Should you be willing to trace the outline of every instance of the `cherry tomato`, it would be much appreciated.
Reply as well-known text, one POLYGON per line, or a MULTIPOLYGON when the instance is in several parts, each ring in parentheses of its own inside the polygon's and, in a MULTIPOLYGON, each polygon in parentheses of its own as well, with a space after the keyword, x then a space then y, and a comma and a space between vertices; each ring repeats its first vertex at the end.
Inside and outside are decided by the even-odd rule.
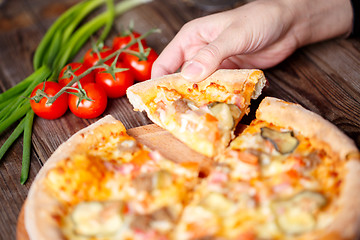
POLYGON ((105 110, 107 105, 107 98, 105 90, 98 84, 94 83, 87 83, 82 86, 86 93, 89 98, 93 100, 93 101, 86 100, 82 100, 78 106, 79 97, 71 94, 69 94, 69 102, 68 100, 70 110, 77 116, 82 118, 86 118, 88 119, 97 117, 102 114, 105 110))
MULTIPOLYGON (((89 49, 86 53, 84 57, 84 65, 88 66, 86 67, 91 67, 95 65, 99 60, 99 58, 98 54, 93 51, 93 49, 89 49)), ((106 46, 104 46, 100 51, 100 55, 102 59, 106 58, 107 57, 114 52, 112 49, 106 46)), ((115 57, 105 62, 105 63, 110 65, 113 61, 114 61, 115 57)))
MULTIPOLYGON (((130 70, 126 70, 121 72, 116 72, 115 75, 115 79, 116 77, 115 81, 110 73, 100 72, 106 70, 104 69, 99 69, 99 71, 95 76, 95 82, 102 86, 106 93, 108 97, 113 98, 118 98, 125 95, 126 93, 126 89, 131 86, 134 82, 134 78, 130 70)), ((125 64, 118 62, 116 65, 117 68, 125 68, 125 64)))
MULTIPOLYGON (((81 75, 84 72, 88 69, 86 66, 81 63, 73 62, 75 63, 70 63, 64 67, 61 71, 59 75, 58 82, 59 83, 61 87, 65 87, 73 78, 73 76, 71 76, 68 78, 63 78, 65 70, 66 70, 69 65, 73 70, 75 69, 79 69, 74 72, 74 74, 77 76, 81 75)), ((81 85, 92 82, 94 82, 94 74, 95 73, 91 72, 90 73, 86 75, 82 78, 80 80, 81 85)), ((77 83, 75 83, 70 87, 77 87, 77 83)))
MULTIPOLYGON (((157 58, 158 56, 156 52, 152 49, 151 49, 149 54, 147 58, 147 60, 141 61, 139 61, 139 58, 133 55, 126 53, 123 60, 126 66, 130 68, 135 78, 135 80, 140 81, 144 81, 150 79, 151 75, 151 69, 154 62, 157 58)), ((139 51, 138 49, 135 51, 139 51)))
MULTIPOLYGON (((132 33, 125 35, 121 35, 113 39, 113 50, 115 51, 120 49, 126 46, 133 38, 137 38, 141 36, 141 34, 137 32, 133 31, 132 32, 132 33)), ((138 48, 140 44, 136 43, 129 47, 131 48, 128 49, 134 50, 138 48)), ((145 49, 147 46, 145 39, 143 39, 142 38, 141 43, 145 49)), ((119 59, 123 59, 125 53, 121 53, 119 57, 119 59)))
MULTIPOLYGON (((64 114, 67 110, 68 106, 68 93, 64 93, 58 97, 54 102, 54 103, 50 105, 46 105, 47 100, 45 97, 41 99, 39 103, 37 103, 33 100, 30 100, 31 109, 32 108, 36 115, 45 119, 54 119, 58 118, 64 114)), ((31 94, 31 97, 34 97, 36 95, 36 91, 39 89, 43 90, 49 97, 53 97, 55 94, 61 90, 61 86, 57 83, 53 82, 45 82, 37 85, 34 89, 31 94), (44 85, 45 83, 45 87, 44 89, 44 85)))

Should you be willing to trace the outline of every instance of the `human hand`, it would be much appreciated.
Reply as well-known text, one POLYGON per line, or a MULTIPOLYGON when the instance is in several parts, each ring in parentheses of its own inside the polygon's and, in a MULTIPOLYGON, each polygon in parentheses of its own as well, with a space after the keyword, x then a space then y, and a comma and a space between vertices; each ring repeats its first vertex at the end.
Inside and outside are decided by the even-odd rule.
POLYGON ((337 36, 349 34, 352 27, 352 8, 349 0, 305 0, 301 1, 283 0, 258 0, 232 10, 193 20, 186 24, 163 51, 153 65, 152 78, 175 72, 182 66, 181 74, 187 79, 194 82, 200 81, 219 68, 268 68, 278 64, 294 52, 297 48, 307 44, 337 36))

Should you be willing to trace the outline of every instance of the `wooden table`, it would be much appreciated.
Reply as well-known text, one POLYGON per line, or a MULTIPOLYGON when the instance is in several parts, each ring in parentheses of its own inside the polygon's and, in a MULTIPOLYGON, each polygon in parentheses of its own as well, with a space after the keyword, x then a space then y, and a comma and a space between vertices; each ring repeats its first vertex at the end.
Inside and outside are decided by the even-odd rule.
MULTIPOLYGON (((296 102, 326 118, 342 130, 360 146, 360 39, 339 39, 320 43, 300 49, 285 61, 276 67, 265 71, 270 87, 264 91, 263 96, 275 96, 289 101, 296 102)), ((0 6, 0 93, 19 82, 33 72, 32 61, 33 54, 39 42, 50 25, 63 11, 78 1, 74 0, 59 1, 51 0, 11 0, 0 6)), ((13 146, 0 163, 0 239, 15 239, 17 217, 33 180, 40 168, 56 148, 74 133, 98 119, 87 120, 78 118, 68 111, 65 116, 53 121, 35 118, 33 131, 30 177, 25 185, 20 185, 20 172, 22 156, 22 141, 21 137, 13 146)), ((156 27, 162 29, 162 33, 149 36, 147 41, 159 54, 184 23, 190 20, 211 13, 208 11, 192 6, 190 0, 154 0, 153 2, 136 8, 116 19, 116 25, 110 39, 133 19, 136 24, 134 29, 143 32, 156 27)), ((152 123, 144 114, 133 111, 127 99, 122 98, 110 101, 105 114, 111 114, 123 122, 126 128, 132 128, 152 123)), ((0 145, 2 145, 13 129, 11 129, 0 136, 0 145)), ((254 115, 254 110, 242 121, 247 124, 254 115)), ((90 45, 84 47, 79 56, 83 55, 90 45)), ((252 104, 259 104, 260 99, 252 104)))

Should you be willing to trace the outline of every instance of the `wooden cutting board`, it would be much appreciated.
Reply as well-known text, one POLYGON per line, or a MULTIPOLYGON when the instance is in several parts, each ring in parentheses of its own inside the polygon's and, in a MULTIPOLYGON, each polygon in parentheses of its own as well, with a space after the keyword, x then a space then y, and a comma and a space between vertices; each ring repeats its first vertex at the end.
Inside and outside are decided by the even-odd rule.
MULTIPOLYGON (((190 149, 185 145, 181 142, 175 138, 168 132, 154 124, 152 124, 127 130, 127 133, 135 138, 136 140, 152 149, 156 149, 166 158, 170 159, 174 161, 179 162, 186 160, 190 160, 195 161, 202 163, 204 167, 210 164, 210 159, 190 149)), ((25 202, 22 207, 22 208, 18 217, 17 230, 17 240, 29 240, 24 224, 24 208, 25 202)))

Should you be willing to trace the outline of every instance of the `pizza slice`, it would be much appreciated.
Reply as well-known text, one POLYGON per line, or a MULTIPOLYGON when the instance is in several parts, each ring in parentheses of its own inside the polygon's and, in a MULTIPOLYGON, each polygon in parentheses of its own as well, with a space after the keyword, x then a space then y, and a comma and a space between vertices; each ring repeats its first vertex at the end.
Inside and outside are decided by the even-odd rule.
POLYGON ((258 70, 218 70, 205 80, 198 83, 192 83, 182 78, 180 74, 169 75, 159 78, 139 83, 127 89, 127 95, 135 110, 141 111, 145 111, 150 119, 158 125, 167 130, 194 150, 207 156, 211 157, 222 151, 226 147, 233 136, 233 132, 237 124, 243 116, 249 112, 249 107, 251 99, 256 99, 261 93, 262 89, 265 85, 266 81, 262 71, 258 70))
POLYGON ((261 103, 256 113, 256 119, 238 136, 234 139, 224 153, 216 157, 216 163, 209 175, 195 190, 193 199, 186 207, 175 232, 178 239, 300 239, 357 239, 360 234, 360 201, 355 190, 360 188, 360 160, 358 150, 352 141, 338 129, 326 120, 296 104, 288 103, 278 99, 267 97, 261 103))
POLYGON ((132 137, 128 135, 122 123, 108 116, 77 133, 59 147, 47 161, 35 179, 30 189, 25 206, 25 227, 31 239, 121 239, 156 239, 169 236, 176 224, 182 211, 183 205, 187 202, 192 190, 198 181, 198 164, 190 162, 175 163, 164 158, 156 151, 152 151, 139 143, 132 137))

